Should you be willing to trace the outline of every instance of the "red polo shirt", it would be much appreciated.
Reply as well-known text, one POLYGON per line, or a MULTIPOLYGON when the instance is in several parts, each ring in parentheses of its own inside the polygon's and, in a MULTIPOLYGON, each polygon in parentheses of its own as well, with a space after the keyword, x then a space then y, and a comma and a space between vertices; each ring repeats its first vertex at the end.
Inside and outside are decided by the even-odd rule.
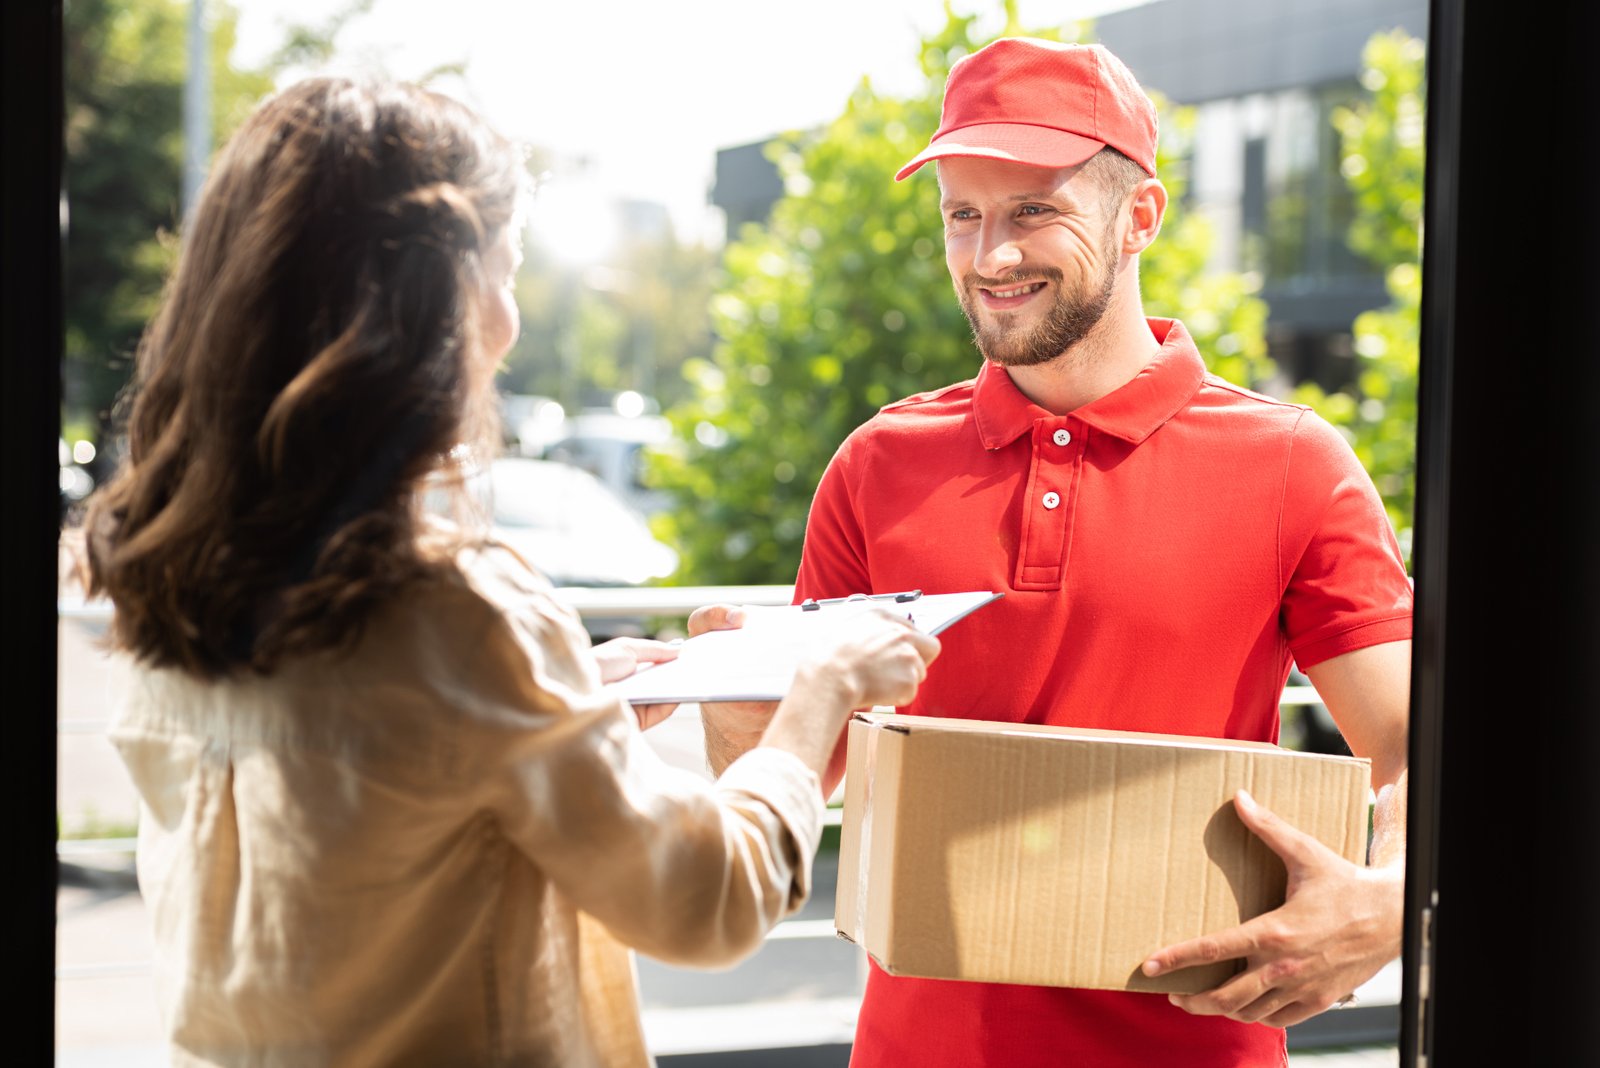
MULTIPOLYGON (((1338 432, 1308 409, 1248 392, 1209 374, 1180 322, 1148 321, 1161 350, 1131 382, 1066 416, 1053 415, 1024 398, 1004 369, 986 362, 976 379, 889 405, 844 441, 821 481, 810 514, 795 597, 836 597, 856 592, 996 590, 1005 597, 953 626, 909 713, 1276 741, 1280 692, 1294 659, 1303 669, 1348 651, 1410 637, 1412 597, 1397 543, 1370 479, 1338 432)), ((851 1062, 857 1068, 1032 1066, 1236 1068, 1286 1064, 1283 1030, 1185 1014, 1159 995, 895 978, 872 967, 851 1062)))

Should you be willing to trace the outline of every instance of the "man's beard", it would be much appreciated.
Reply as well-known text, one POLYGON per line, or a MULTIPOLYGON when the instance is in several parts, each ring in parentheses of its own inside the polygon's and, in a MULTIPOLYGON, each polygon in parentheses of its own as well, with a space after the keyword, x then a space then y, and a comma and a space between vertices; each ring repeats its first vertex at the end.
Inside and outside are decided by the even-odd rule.
POLYGON ((1113 249, 1106 259, 1107 267, 1097 287, 1090 292, 1088 281, 1075 292, 1068 293, 1061 270, 1052 268, 1017 274, 1001 281, 986 280, 971 271, 964 277, 958 294, 962 308, 971 326, 975 343, 986 359, 999 365, 1016 367, 1037 365, 1052 361, 1085 338, 1104 316, 1113 296, 1117 263, 1113 249), (979 286, 990 289, 1007 289, 1040 280, 1050 283, 1055 299, 1043 318, 1031 328, 1023 329, 1006 325, 1012 313, 992 313, 987 323, 980 319, 977 292, 979 286))

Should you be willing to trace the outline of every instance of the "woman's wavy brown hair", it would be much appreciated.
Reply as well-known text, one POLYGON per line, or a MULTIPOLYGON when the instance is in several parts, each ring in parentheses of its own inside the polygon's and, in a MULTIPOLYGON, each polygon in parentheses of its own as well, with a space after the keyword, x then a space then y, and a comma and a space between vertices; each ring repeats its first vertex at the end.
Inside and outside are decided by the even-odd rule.
POLYGON ((474 342, 483 255, 517 216, 527 181, 520 152, 458 102, 416 87, 312 78, 262 103, 219 155, 193 217, 160 312, 143 337, 125 406, 128 456, 123 468, 93 501, 86 520, 91 593, 107 593, 115 604, 114 641, 147 662, 211 678, 247 670, 268 673, 286 657, 348 646, 376 607, 419 577, 449 571, 448 557, 427 548, 418 488, 464 441, 485 442, 493 435, 493 397, 474 342))

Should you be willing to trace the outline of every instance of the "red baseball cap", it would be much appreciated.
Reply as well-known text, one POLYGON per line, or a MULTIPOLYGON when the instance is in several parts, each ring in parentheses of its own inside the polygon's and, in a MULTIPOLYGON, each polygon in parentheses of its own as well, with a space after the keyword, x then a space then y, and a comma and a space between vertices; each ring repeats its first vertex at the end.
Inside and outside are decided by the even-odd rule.
POLYGON ((946 82, 940 126, 928 146, 894 176, 898 182, 930 160, 952 156, 983 157, 1053 168, 1077 165, 1107 146, 1117 149, 1154 177, 1157 128, 1155 108, 1127 67, 1104 46, 1071 44, 1021 37, 1000 39, 955 62, 946 82))

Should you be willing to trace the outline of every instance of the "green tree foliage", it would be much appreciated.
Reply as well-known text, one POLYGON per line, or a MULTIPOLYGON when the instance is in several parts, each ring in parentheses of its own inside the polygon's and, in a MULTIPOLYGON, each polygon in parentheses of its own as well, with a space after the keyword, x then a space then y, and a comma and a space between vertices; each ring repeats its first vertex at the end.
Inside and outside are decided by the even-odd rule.
MULTIPOLYGON (((127 379, 136 342, 155 306, 176 251, 183 150, 181 120, 189 5, 179 0, 72 0, 64 7, 65 111, 65 181, 68 218, 65 252, 65 421, 74 436, 100 438, 115 396, 127 379)), ((213 140, 219 144, 273 84, 268 73, 235 69, 228 61, 235 42, 236 12, 226 5, 212 4, 210 54, 213 77, 213 140)))
MULTIPOLYGON (((971 17, 947 9, 946 27, 922 43, 920 58, 927 88, 909 99, 878 94, 864 79, 839 117, 821 131, 785 135, 769 149, 787 189, 765 226, 750 226, 726 249, 722 274, 712 301, 714 352, 684 365, 693 395, 670 412, 678 436, 676 451, 653 456, 652 473, 680 501, 675 513, 657 519, 659 533, 683 552, 679 582, 786 583, 797 568, 807 512, 818 479, 841 440, 886 402, 974 376, 981 364, 944 264, 937 185, 930 173, 896 184, 893 173, 925 145, 937 127, 944 81, 953 62, 987 43, 971 17)), ((1174 201, 1160 239, 1142 258, 1143 292, 1148 313, 1183 317, 1218 371, 1248 386, 1272 374, 1263 340, 1265 308, 1243 276, 1205 274, 1211 236, 1204 221, 1181 210, 1188 114, 1163 107, 1163 152, 1157 164, 1174 201)), ((1076 37, 1082 27, 1023 31, 1010 4, 1003 36, 1076 37)))
POLYGON ((1357 214, 1349 235, 1349 245, 1385 271, 1390 305, 1361 315, 1354 323, 1354 347, 1360 365, 1353 384, 1330 395, 1310 383, 1297 387, 1296 399, 1309 404, 1345 432, 1377 486, 1409 560, 1414 507, 1422 204, 1424 175, 1424 42, 1398 30, 1373 36, 1364 50, 1361 81, 1368 95, 1354 106, 1335 112, 1334 121, 1342 142, 1342 171, 1356 200, 1357 214))
MULTIPOLYGON (((63 10, 65 95, 64 178, 67 214, 64 281, 65 344, 63 422, 67 437, 103 440, 110 425, 112 405, 127 380, 138 339, 158 303, 165 279, 177 255, 183 158, 182 107, 187 68, 189 0, 68 0, 63 10)), ((207 14, 213 148, 220 147, 286 70, 312 67, 333 57, 335 35, 351 20, 370 11, 374 0, 348 0, 315 26, 289 25, 284 45, 258 70, 234 65, 238 10, 222 0, 209 0, 207 14)))
POLYGON ((681 400, 690 392, 681 370, 688 359, 704 354, 710 346, 707 312, 715 254, 702 246, 681 241, 669 230, 647 234, 625 234, 612 262, 580 269, 557 261, 535 241, 529 241, 515 292, 523 324, 519 340, 504 362, 496 383, 507 392, 553 396, 570 408, 603 395, 631 388, 657 398, 665 408, 681 400))
POLYGON ((1342 143, 1341 170, 1356 201, 1357 213, 1349 235, 1349 246, 1383 268, 1419 261, 1423 202, 1425 126, 1424 42, 1400 29, 1374 35, 1365 46, 1360 81, 1369 96, 1354 106, 1336 110, 1332 118, 1342 143))

